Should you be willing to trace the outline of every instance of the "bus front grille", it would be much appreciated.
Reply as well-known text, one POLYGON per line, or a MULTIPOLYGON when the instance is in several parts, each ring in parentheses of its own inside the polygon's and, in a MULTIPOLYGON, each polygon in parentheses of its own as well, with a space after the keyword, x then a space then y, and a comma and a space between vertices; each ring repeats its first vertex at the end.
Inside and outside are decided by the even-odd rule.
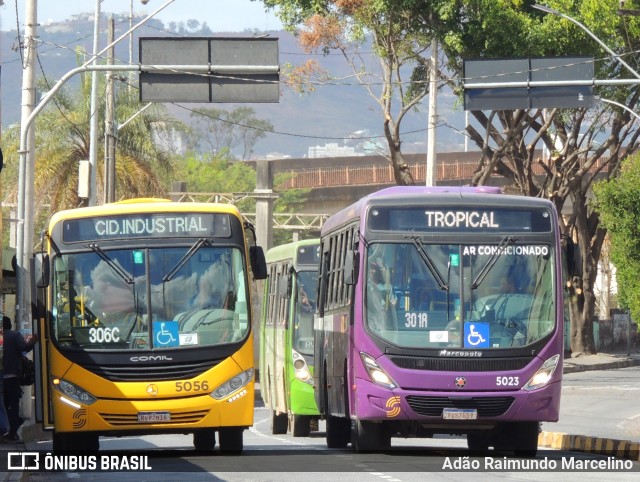
POLYGON ((508 410, 514 401, 514 398, 509 396, 499 397, 448 397, 426 396, 406 396, 407 404, 418 414, 425 416, 441 417, 444 408, 467 409, 476 409, 479 417, 494 417, 502 415, 508 410))
POLYGON ((509 370, 519 370, 523 368, 532 361, 532 357, 502 358, 440 358, 426 357, 404 356, 389 356, 390 360, 400 368, 435 371, 470 372, 502 371, 509 370))
MULTIPOLYGON (((170 416, 172 420, 168 421, 158 422, 159 424, 166 425, 192 423, 199 423, 207 414, 209 410, 199 410, 201 411, 183 412, 171 412, 170 416)), ((98 413, 99 415, 104 421, 113 426, 123 426, 134 425, 139 428, 141 424, 138 420, 137 414, 98 413)))
POLYGON ((84 368, 97 375, 110 381, 128 381, 132 382, 139 381, 151 382, 160 381, 185 380, 193 378, 201 374, 217 365, 219 361, 214 361, 208 360, 204 362, 196 362, 185 364, 179 364, 165 365, 155 364, 151 366, 147 365, 114 365, 116 364, 105 365, 83 364, 84 368))

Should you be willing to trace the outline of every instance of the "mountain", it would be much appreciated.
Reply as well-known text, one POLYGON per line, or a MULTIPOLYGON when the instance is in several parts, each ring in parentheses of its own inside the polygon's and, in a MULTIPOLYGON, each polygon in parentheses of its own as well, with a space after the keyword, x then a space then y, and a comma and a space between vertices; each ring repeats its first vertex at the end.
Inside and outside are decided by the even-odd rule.
MULTIPOLYGON (((281 68, 287 64, 300 65, 313 58, 333 77, 347 80, 327 85, 317 85, 313 93, 300 94, 281 83, 281 102, 270 104, 251 104, 258 118, 269 121, 274 127, 274 131, 258 142, 255 149, 257 157, 272 155, 278 157, 305 157, 310 147, 334 143, 340 146, 353 143, 344 140, 356 136, 382 136, 382 115, 379 107, 364 88, 348 77, 352 73, 342 55, 307 55, 299 47, 294 36, 284 31, 256 32, 211 32, 208 27, 197 22, 187 22, 193 28, 172 24, 168 28, 159 21, 153 19, 134 32, 133 61, 138 62, 138 37, 193 36, 250 36, 267 34, 279 39, 279 55, 281 68)), ((91 14, 79 14, 63 22, 45 24, 38 27, 39 38, 37 76, 46 76, 51 85, 64 74, 78 65, 76 50, 92 51, 93 41, 93 19, 91 14)), ((20 121, 22 62, 20 50, 16 48, 18 35, 15 29, 0 32, 1 86, 1 108, 3 128, 20 121)), ((437 134, 438 152, 463 151, 464 138, 459 132, 464 124, 464 112, 456 106, 457 100, 449 90, 440 94, 438 102, 440 125, 437 134)), ((403 120, 402 132, 408 133, 404 136, 403 149, 406 153, 426 151, 427 105, 425 101, 418 112, 412 112, 403 120)), ((169 112, 186 122, 190 120, 190 109, 202 106, 197 104, 169 105, 169 112)), ((115 58, 126 64, 129 58, 129 43, 127 37, 116 45, 115 58)), ((128 30, 129 16, 114 16, 117 38, 128 30)), ((241 104, 216 104, 215 108, 227 108, 231 110, 241 104)), ((78 78, 68 81, 67 88, 77 88, 78 78)), ((106 30, 102 29, 100 46, 106 46, 106 30)), ((384 145, 384 138, 372 139, 384 145)), ((371 65, 375 67, 375 59, 371 55, 371 65)))

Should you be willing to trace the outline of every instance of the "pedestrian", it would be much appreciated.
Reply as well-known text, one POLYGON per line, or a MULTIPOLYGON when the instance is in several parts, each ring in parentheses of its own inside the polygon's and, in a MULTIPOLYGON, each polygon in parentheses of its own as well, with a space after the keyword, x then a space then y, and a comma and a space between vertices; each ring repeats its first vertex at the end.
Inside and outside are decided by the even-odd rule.
POLYGON ((32 350, 38 339, 35 334, 28 343, 21 333, 12 330, 12 320, 7 316, 3 316, 3 328, 4 332, 3 353, 3 364, 4 372, 3 376, 4 388, 4 403, 9 421, 9 430, 1 439, 6 442, 11 442, 20 441, 17 432, 24 421, 19 414, 22 391, 19 375, 20 360, 22 353, 32 350))

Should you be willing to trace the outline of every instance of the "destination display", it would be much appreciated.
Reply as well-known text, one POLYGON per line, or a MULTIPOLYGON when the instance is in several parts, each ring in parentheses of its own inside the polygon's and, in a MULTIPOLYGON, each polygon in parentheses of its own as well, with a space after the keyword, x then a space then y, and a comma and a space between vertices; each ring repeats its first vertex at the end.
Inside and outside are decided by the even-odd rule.
POLYGON ((413 231, 435 233, 467 232, 472 233, 503 232, 503 231, 528 233, 526 232, 547 233, 551 232, 551 213, 545 209, 526 210, 522 209, 494 208, 485 209, 481 208, 447 207, 438 208, 414 206, 402 207, 377 206, 371 208, 369 212, 369 228, 373 231, 413 231))
POLYGON ((228 214, 194 213, 148 213, 150 214, 117 215, 65 220, 62 227, 62 238, 65 243, 111 239, 151 238, 172 237, 231 237, 230 220, 228 214))
POLYGON ((303 246, 298 249, 298 263, 306 265, 318 265, 320 257, 320 252, 319 245, 313 245, 311 246, 303 246))

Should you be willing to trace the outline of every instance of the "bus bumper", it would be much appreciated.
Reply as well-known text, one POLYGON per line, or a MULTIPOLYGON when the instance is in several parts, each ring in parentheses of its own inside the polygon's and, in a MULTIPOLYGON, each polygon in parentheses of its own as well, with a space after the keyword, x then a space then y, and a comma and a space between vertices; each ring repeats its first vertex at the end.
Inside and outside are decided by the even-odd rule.
POLYGON ((181 432, 186 433, 203 428, 237 427, 241 426, 248 427, 253 424, 254 404, 254 387, 252 382, 221 400, 216 400, 207 393, 193 397, 144 400, 109 400, 99 399, 90 405, 83 405, 68 399, 63 394, 52 390, 52 399, 56 432, 82 432, 89 431, 103 434, 132 431, 139 433, 170 433, 181 432))
POLYGON ((314 394, 313 386, 307 383, 294 379, 291 383, 290 392, 291 396, 290 403, 290 411, 295 415, 319 415, 319 413, 315 399, 314 394))
POLYGON ((364 420, 411 421, 424 422, 435 425, 448 425, 461 422, 471 425, 505 421, 540 421, 553 422, 558 421, 561 391, 561 382, 555 382, 537 390, 529 391, 522 390, 506 391, 466 391, 450 392, 394 389, 388 390, 364 380, 358 380, 357 389, 354 388, 355 414, 358 419, 364 420), (459 419, 445 419, 443 413, 445 408, 462 408, 476 410, 475 415, 465 415, 459 419))

